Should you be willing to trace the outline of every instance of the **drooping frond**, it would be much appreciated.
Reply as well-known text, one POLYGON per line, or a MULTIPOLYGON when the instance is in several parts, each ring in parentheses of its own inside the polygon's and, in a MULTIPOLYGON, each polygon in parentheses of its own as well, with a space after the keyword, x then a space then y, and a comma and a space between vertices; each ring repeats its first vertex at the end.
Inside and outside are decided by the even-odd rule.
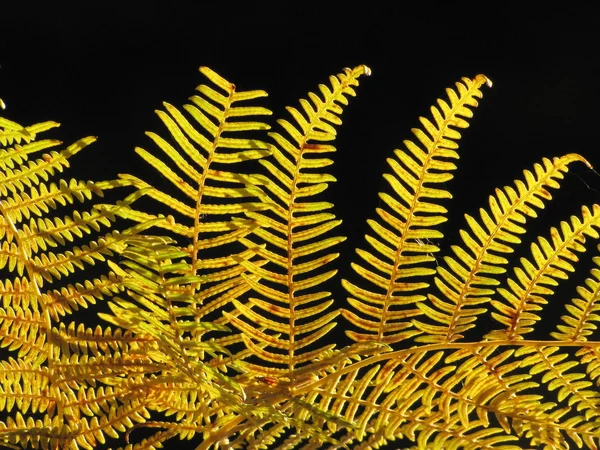
POLYGON ((316 200, 316 196, 336 179, 322 170, 334 162, 319 155, 335 151, 335 147, 324 142, 334 141, 336 134, 335 126, 342 124, 340 116, 350 96, 354 96, 359 77, 370 72, 366 66, 360 66, 329 78, 330 86, 319 85, 321 96, 309 92, 309 100, 300 100, 302 112, 292 107, 287 108, 295 123, 282 119, 277 121, 289 137, 276 132, 270 134, 275 143, 271 149, 273 158, 260 160, 271 176, 263 180, 264 187, 263 202, 274 204, 270 212, 251 212, 246 214, 260 225, 251 238, 240 240, 269 263, 263 268, 250 261, 238 261, 252 274, 262 279, 254 282, 248 275, 244 277, 258 297, 251 297, 248 303, 234 302, 241 316, 226 314, 227 319, 242 332, 245 344, 255 355, 270 365, 285 366, 285 369, 264 368, 253 364, 252 369, 267 375, 291 373, 295 367, 313 359, 332 345, 315 348, 315 343, 334 327, 333 319, 339 313, 335 311, 324 312, 333 304, 329 292, 318 291, 319 286, 335 275, 337 271, 323 269, 340 254, 325 251, 345 239, 339 236, 328 237, 328 232, 340 224, 333 214, 324 212, 332 207, 330 203, 316 200))
POLYGON ((483 84, 492 85, 484 75, 478 75, 472 80, 465 78, 456 84, 456 90, 447 89, 448 102, 440 99, 437 106, 431 106, 433 122, 421 116, 422 129, 416 128, 412 130, 417 142, 405 141, 405 149, 395 151, 395 157, 387 160, 393 172, 383 175, 392 189, 391 195, 386 192, 378 194, 387 207, 376 210, 380 220, 369 220, 368 224, 376 235, 367 235, 366 239, 376 254, 358 248, 357 252, 367 265, 353 264, 353 268, 371 287, 364 289, 344 279, 343 285, 351 295, 349 299, 350 309, 343 310, 344 317, 362 330, 346 332, 355 341, 397 342, 420 333, 412 327, 410 319, 422 313, 414 304, 426 298, 420 291, 429 286, 426 282, 417 280, 435 273, 428 263, 434 261, 433 254, 440 249, 430 242, 443 236, 436 226, 446 221, 446 210, 439 200, 452 197, 442 184, 453 178, 452 172, 456 166, 449 160, 458 158, 458 141, 461 136, 457 129, 467 128, 478 98, 483 97, 480 89, 483 84))
POLYGON ((474 327, 477 316, 486 312, 485 304, 489 302, 495 291, 491 288, 499 283, 497 276, 505 272, 504 266, 509 261, 501 255, 511 253, 514 245, 521 243, 518 235, 525 232, 524 225, 528 217, 536 217, 535 208, 544 208, 544 200, 551 200, 551 195, 547 188, 559 188, 558 180, 562 179, 571 162, 580 161, 590 165, 580 156, 573 153, 551 160, 544 158, 541 164, 534 165, 534 173, 524 170, 524 181, 519 180, 515 182, 516 190, 509 186, 497 190, 489 199, 489 210, 480 209, 480 222, 469 215, 464 215, 471 231, 461 230, 460 235, 464 245, 451 247, 456 257, 448 256, 444 258, 445 266, 438 267, 435 283, 442 295, 428 294, 429 303, 419 303, 418 307, 434 324, 413 320, 414 325, 425 334, 416 339, 427 343, 450 342, 463 339, 463 333, 474 327))
POLYGON ((429 350, 416 347, 399 352, 383 353, 355 358, 341 357, 335 365, 326 364, 322 372, 316 364, 309 368, 312 378, 292 391, 305 402, 324 412, 317 416, 307 409, 295 412, 295 416, 304 421, 312 421, 339 439, 338 446, 324 447, 305 433, 295 432, 277 449, 334 448, 375 448, 390 441, 407 438, 418 443, 418 448, 501 448, 507 450, 516 450, 521 447, 510 444, 518 439, 512 434, 506 417, 516 418, 517 405, 524 408, 528 401, 531 408, 520 410, 524 414, 543 414, 545 410, 526 391, 536 383, 528 382, 530 375, 508 376, 516 368, 511 358, 513 351, 507 351, 496 357, 498 346, 482 345, 451 351, 429 350), (501 426, 491 426, 492 420, 497 420, 501 426), (468 358, 459 368, 455 363, 468 358), (327 420, 327 414, 337 419, 327 420))

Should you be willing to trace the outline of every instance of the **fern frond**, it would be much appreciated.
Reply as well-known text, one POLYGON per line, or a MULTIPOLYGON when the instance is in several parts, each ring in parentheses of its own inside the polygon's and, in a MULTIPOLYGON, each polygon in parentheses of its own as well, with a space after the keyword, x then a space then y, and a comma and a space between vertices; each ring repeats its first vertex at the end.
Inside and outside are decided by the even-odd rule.
POLYGON ((50 394, 49 396, 47 388, 50 382, 51 376, 47 367, 40 367, 36 364, 20 359, 9 358, 0 362, 0 410, 10 412, 15 409, 26 415, 30 410, 33 413, 44 413, 55 400, 50 394))
POLYGON ((69 358, 72 354, 79 355, 106 356, 116 352, 123 354, 142 353, 147 346, 155 347, 155 341, 151 336, 135 335, 129 330, 124 330, 120 328, 113 330, 109 327, 103 328, 98 325, 94 329, 87 327, 82 323, 71 322, 67 325, 60 323, 58 328, 53 328, 53 337, 55 342, 60 346, 61 354, 69 358))
MULTIPOLYGON (((586 287, 578 286, 577 291, 581 298, 574 298, 566 307, 568 314, 561 316, 562 323, 557 326, 558 331, 552 332, 551 335, 555 339, 563 341, 584 341, 597 330, 596 322, 600 321, 600 306, 598 303, 600 299, 600 270, 594 268, 589 272, 593 278, 585 279, 586 287)), ((598 268, 600 265, 600 257, 594 257, 593 262, 598 268)))
POLYGON ((47 353, 45 349, 46 337, 42 331, 46 324, 41 311, 25 309, 15 305, 14 307, 0 308, 0 347, 6 348, 10 351, 14 351, 18 350, 17 356, 27 361, 35 360, 41 354, 47 353))
POLYGON ((360 66, 329 78, 330 86, 320 85, 321 97, 309 92, 309 100, 300 100, 303 113, 292 107, 287 108, 295 123, 282 119, 277 122, 288 134, 288 138, 277 132, 269 133, 276 144, 270 148, 274 158, 259 160, 273 179, 263 178, 264 193, 260 196, 264 203, 273 204, 271 214, 260 212, 246 212, 247 217, 255 220, 260 226, 250 237, 239 240, 269 263, 264 269, 251 261, 237 261, 251 273, 265 281, 254 281, 244 275, 252 289, 263 298, 251 299, 249 304, 235 303, 239 316, 224 312, 226 318, 245 335, 244 342, 263 360, 285 366, 290 374, 296 366, 305 363, 319 353, 333 346, 328 346, 310 351, 306 350, 329 332, 335 325, 332 321, 338 313, 334 311, 318 316, 330 293, 313 291, 336 274, 336 270, 323 271, 322 267, 338 257, 337 253, 320 254, 343 241, 343 237, 325 237, 326 233, 340 223, 331 214, 317 213, 331 207, 329 203, 308 201, 326 188, 326 183, 336 181, 334 177, 321 171, 333 162, 329 159, 313 157, 315 153, 332 152, 335 147, 321 143, 335 140, 335 126, 341 123, 340 116, 349 96, 354 96, 359 77, 370 72, 366 66, 360 66), (272 314, 285 318, 282 322, 269 319, 265 315, 272 314), (304 306, 317 301, 316 307, 304 306), (256 244, 266 243, 266 249, 256 244))
MULTIPOLYGON (((70 210, 67 216, 49 216, 54 210, 103 195, 103 190, 123 186, 123 181, 94 183, 58 179, 50 183, 52 177, 69 167, 69 158, 96 140, 92 137, 85 138, 61 151, 49 150, 61 143, 50 139, 35 141, 36 135, 58 125, 51 121, 24 128, 6 119, 0 119, 0 144, 11 142, 21 143, 0 152, 0 267, 14 275, 1 283, 2 306, 0 310, 0 344, 6 353, 21 359, 17 365, 11 357, 2 367, 3 377, 0 389, 0 409, 3 413, 0 425, 0 439, 3 444, 16 444, 38 448, 67 448, 74 445, 80 425, 75 421, 81 411, 68 402, 73 389, 88 389, 101 384, 100 391, 107 385, 114 385, 119 393, 118 405, 96 398, 98 404, 111 409, 123 409, 131 392, 117 387, 120 383, 119 378, 155 372, 155 367, 136 356, 123 356, 122 352, 143 349, 151 344, 138 342, 126 334, 97 329, 92 333, 81 328, 75 341, 69 341, 69 329, 63 321, 57 329, 52 325, 79 308, 124 289, 112 273, 92 280, 80 279, 80 283, 49 290, 46 285, 69 276, 86 265, 101 261, 126 247, 126 239, 150 225, 141 224, 119 232, 109 232, 94 240, 85 241, 88 235, 98 235, 102 227, 111 227, 116 218, 113 212, 125 208, 140 195, 135 192, 111 209, 95 207, 87 211, 70 210), (40 158, 30 159, 31 155, 44 151, 40 158)), ((115 436, 113 427, 101 425, 94 438, 103 439, 103 433, 115 436)), ((125 421, 135 418, 135 411, 125 421)), ((81 445, 90 447, 84 438, 81 445)))
POLYGON ((444 299, 432 293, 428 295, 429 303, 421 302, 417 306, 435 325, 413 320, 414 326, 425 334, 416 340, 426 343, 449 342, 462 339, 463 333, 474 327, 478 315, 485 313, 487 309, 482 306, 490 301, 494 291, 490 288, 500 283, 495 277, 505 272, 504 265, 508 262, 501 254, 511 253, 514 245, 520 243, 518 235, 526 232, 523 227, 528 217, 536 217, 535 208, 544 208, 544 200, 551 200, 552 196, 546 187, 559 188, 558 180, 562 179, 571 162, 578 161, 590 165, 580 156, 572 153, 552 160, 544 158, 542 163, 534 166, 535 175, 529 171, 524 171, 524 181, 519 180, 515 182, 516 190, 509 186, 497 190, 489 200, 489 210, 480 209, 481 223, 469 215, 465 215, 470 231, 461 230, 460 234, 465 246, 456 245, 451 248, 457 257, 444 257, 447 267, 439 266, 435 282, 444 299))
POLYGON ((79 418, 71 427, 75 430, 73 438, 76 443, 84 448, 91 449, 95 448, 100 444, 104 444, 106 441, 105 435, 112 437, 118 437, 120 432, 124 432, 127 428, 131 427, 132 422, 142 423, 150 418, 150 414, 147 408, 147 404, 152 400, 141 398, 137 398, 136 400, 130 401, 116 408, 112 407, 107 414, 101 415, 99 419, 96 415, 91 419, 84 417, 79 418))
POLYGON ((197 300, 187 287, 202 280, 202 276, 190 275, 190 264, 183 260, 188 254, 172 245, 172 239, 146 236, 138 239, 129 239, 129 248, 120 254, 127 259, 123 264, 123 268, 115 268, 115 272, 123 276, 123 284, 127 289, 131 300, 117 297, 110 300, 109 306, 113 314, 99 314, 103 319, 122 328, 131 330, 135 334, 153 338, 157 348, 149 347, 144 353, 156 363, 161 365, 165 364, 195 383, 206 384, 201 376, 209 376, 235 390, 243 391, 235 382, 210 366, 201 362, 203 352, 207 352, 215 358, 218 353, 226 354, 227 350, 214 342, 209 341, 201 342, 196 337, 208 331, 229 331, 225 326, 199 320, 195 306, 197 300))
POLYGON ((51 418, 47 415, 40 419, 34 419, 30 417, 25 418, 21 413, 17 412, 14 416, 8 416, 4 421, 0 421, 0 437, 4 445, 11 445, 15 448, 26 448, 30 447, 35 449, 60 448, 68 448, 73 442, 74 433, 68 425, 62 424, 58 415, 51 418))
POLYGON ((480 89, 483 84, 492 85, 484 75, 478 75, 472 80, 465 78, 456 84, 456 90, 447 89, 449 103, 440 99, 437 106, 431 108, 434 123, 423 117, 419 118, 424 129, 412 129, 418 143, 408 140, 404 142, 406 150, 395 150, 395 157, 387 160, 393 172, 383 175, 392 189, 393 196, 385 192, 378 194, 387 207, 376 209, 380 221, 371 220, 367 222, 375 234, 365 236, 377 254, 360 249, 356 251, 368 266, 353 263, 352 268, 373 287, 365 290, 346 280, 342 284, 352 296, 348 299, 351 309, 343 309, 343 315, 351 323, 360 328, 361 332, 347 331, 348 336, 357 342, 374 340, 392 344, 420 333, 412 327, 410 319, 422 313, 414 304, 426 298, 420 291, 429 286, 426 282, 410 280, 422 279, 436 272, 426 264, 435 260, 432 254, 438 251, 438 247, 429 242, 443 235, 434 227, 446 221, 446 209, 439 203, 439 199, 450 198, 451 194, 439 185, 453 178, 452 172, 456 167, 449 159, 458 159, 457 142, 461 136, 457 129, 466 128, 475 108, 478 104, 476 99, 482 97, 480 89))
POLYGON ((592 388, 593 382, 586 380, 585 373, 569 371, 579 365, 578 361, 571 359, 567 353, 559 353, 560 347, 544 347, 536 348, 525 346, 516 351, 515 357, 522 357, 521 367, 528 367, 531 375, 541 375, 543 384, 547 385, 548 392, 558 390, 557 395, 558 402, 566 402, 570 407, 576 407, 577 412, 585 411, 585 420, 589 421, 600 416, 600 392, 592 388))
POLYGON ((69 315, 80 308, 87 308, 89 304, 95 304, 98 299, 109 297, 120 292, 124 289, 114 273, 111 273, 92 280, 86 280, 82 283, 70 284, 64 287, 45 292, 41 297, 43 302, 46 306, 53 321, 59 321, 62 316, 69 315))
MULTIPOLYGON (((531 411, 541 414, 537 397, 520 393, 537 384, 526 381, 530 375, 508 376, 519 365, 510 359, 513 351, 504 352, 501 356, 494 357, 497 347, 490 346, 485 348, 460 350, 444 361, 445 351, 428 352, 415 348, 411 355, 411 349, 405 351, 406 356, 400 359, 385 353, 353 362, 345 359, 336 367, 328 367, 324 373, 312 369, 314 377, 302 391, 306 393, 304 400, 346 421, 327 421, 321 424, 337 436, 343 433, 339 441, 355 448, 369 448, 368 443, 379 443, 407 437, 418 442, 420 448, 457 448, 463 445, 478 449, 478 445, 504 445, 513 450, 519 447, 506 445, 517 438, 511 435, 506 415, 511 418, 517 416, 509 405, 519 405, 523 415, 525 406, 529 401, 531 411), (507 424, 508 428, 491 427, 488 414, 492 415, 502 424, 507 424), (466 357, 471 359, 458 370, 452 363, 466 357), (373 361, 389 361, 384 370, 373 361)), ((297 432, 282 448, 321 448, 312 440, 304 447, 300 444, 306 437, 297 432)), ((315 420, 320 423, 317 417, 311 417, 309 410, 301 410, 297 417, 303 421, 315 420)))
MULTIPOLYGON (((23 164, 19 169, 4 168, 0 173, 0 192, 3 196, 7 196, 8 192, 14 193, 23 191, 25 186, 30 187, 40 184, 40 180, 47 181, 55 172, 61 172, 69 166, 68 158, 74 155, 97 139, 93 137, 88 137, 80 140, 60 152, 53 151, 48 154, 44 154, 43 158, 23 164)), ((46 148, 52 146, 61 144, 59 141, 46 141, 46 148)))
MULTIPOLYGON (((5 200, 6 208, 7 213, 18 222, 22 222, 23 218, 28 219, 32 216, 36 216, 41 217, 60 206, 65 206, 68 204, 73 204, 75 199, 82 203, 86 200, 91 200, 93 194, 102 196, 102 190, 97 187, 92 181, 85 182, 72 179, 69 181, 61 180, 57 183, 41 184, 38 187, 32 186, 30 192, 15 193, 10 197, 5 200)), ((6 228, 0 227, 0 234, 6 228)))
MULTIPOLYGON (((187 294, 193 299, 188 307, 196 312, 195 320, 207 324, 212 321, 225 322, 220 315, 220 310, 231 310, 231 302, 249 289, 240 278, 245 269, 237 263, 237 258, 250 259, 256 254, 237 243, 257 227, 255 221, 243 218, 243 212, 266 210, 271 206, 258 200, 259 189, 253 185, 262 183, 254 175, 240 173, 237 165, 265 157, 269 152, 269 146, 259 138, 270 126, 254 119, 260 116, 270 115, 271 111, 259 106, 252 106, 253 101, 268 95, 263 91, 238 91, 236 86, 206 67, 201 67, 200 71, 210 83, 198 86, 191 102, 180 109, 165 102, 163 111, 156 112, 168 131, 168 139, 151 132, 147 134, 164 155, 158 157, 141 148, 136 149, 137 153, 169 182, 172 189, 160 189, 134 176, 121 175, 121 180, 133 185, 149 197, 162 204, 166 208, 165 220, 154 222, 155 226, 162 228, 178 239, 177 247, 188 264, 184 276, 196 277, 195 282, 186 284, 187 294), (217 248, 223 256, 214 259, 217 248)), ((192 333, 194 341, 198 347, 193 359, 198 363, 204 359, 201 340, 223 338, 223 333, 212 333, 215 329, 197 327, 192 333)), ((113 212, 122 217, 142 223, 164 216, 130 209, 113 212)), ((222 342, 229 347, 241 342, 240 336, 222 342)))
POLYGON ((208 68, 200 68, 208 80, 182 109, 165 103, 158 115, 168 131, 163 135, 147 133, 162 155, 137 148, 138 155, 162 175, 164 188, 131 175, 97 183, 51 179, 69 166, 69 158, 96 139, 88 136, 64 150, 53 150, 60 142, 36 136, 58 124, 47 122, 26 127, 0 117, 0 268, 9 276, 0 282, 0 351, 7 357, 0 361, 0 445, 12 448, 92 449, 124 436, 127 450, 161 448, 170 438, 202 440, 197 449, 374 449, 401 439, 413 441, 413 449, 480 449, 518 450, 527 441, 534 448, 598 447, 600 436, 600 345, 598 340, 600 269, 594 268, 547 341, 527 338, 541 327, 541 313, 556 287, 570 276, 589 238, 600 239, 600 205, 589 207, 531 243, 531 257, 521 259, 512 276, 500 279, 530 220, 549 200, 573 161, 590 165, 576 153, 542 161, 513 185, 496 190, 477 218, 467 215, 461 243, 433 270, 446 211, 441 201, 451 197, 444 183, 452 178, 461 129, 466 129, 487 78, 462 79, 413 131, 415 138, 389 158, 388 191, 380 194, 382 204, 366 238, 371 250, 356 250, 363 262, 352 265, 360 281, 342 283, 350 295, 348 308, 341 313, 358 329, 347 333, 356 342, 342 349, 324 340, 340 312, 326 287, 335 274, 336 246, 345 239, 332 233, 341 222, 328 210, 334 205, 318 197, 336 179, 326 171, 341 115, 367 67, 359 66, 330 78, 279 123, 280 130, 269 134, 272 144, 262 141, 270 126, 256 119, 271 112, 252 104, 264 91, 243 92, 208 68), (135 188, 123 201, 80 209, 78 205, 120 187, 135 188), (464 340, 481 315, 488 312, 501 326, 475 341, 464 340), (100 301, 107 304, 99 316, 111 326, 89 325, 74 313, 100 301), (88 273, 101 260, 108 272, 76 283, 71 281, 76 272, 88 273), (145 195, 164 209, 155 213, 132 208, 145 195), (259 163, 266 175, 242 173, 247 161, 259 163), (119 217, 136 224, 122 231, 108 230, 119 217), (146 433, 138 444, 128 444, 142 427, 146 433), (161 228, 168 236, 145 235, 149 228, 161 228), (387 344, 414 343, 395 350, 387 344))
MULTIPOLYGON (((32 271, 37 284, 41 287, 45 281, 50 282, 54 280, 58 280, 65 276, 75 273, 76 269, 83 269, 85 264, 93 265, 98 261, 105 261, 107 256, 112 256, 114 251, 118 251, 123 250, 125 237, 119 233, 109 233, 95 241, 91 241, 85 245, 72 247, 63 253, 52 253, 54 252, 43 253, 39 256, 32 256, 31 261, 32 271)), ((20 260, 16 260, 17 267, 18 269, 20 260)))
MULTIPOLYGON (((179 200, 167 192, 163 192, 134 177, 130 177, 139 189, 148 188, 147 195, 194 221, 193 234, 197 237, 201 231, 200 217, 204 215, 239 213, 247 208, 264 208, 264 205, 249 203, 235 203, 211 205, 204 198, 245 198, 254 196, 250 184, 252 177, 246 178, 233 172, 222 171, 218 164, 231 164, 264 157, 269 154, 267 144, 257 139, 238 138, 238 131, 267 130, 269 126, 261 122, 242 122, 239 118, 271 114, 270 110, 260 107, 239 105, 250 100, 266 96, 264 91, 237 92, 235 86, 208 68, 202 66, 200 70, 222 93, 207 85, 197 86, 198 95, 191 97, 192 105, 183 106, 189 118, 172 105, 164 104, 166 111, 156 111, 180 150, 155 133, 147 133, 172 164, 180 170, 187 179, 181 178, 169 164, 140 148, 135 150, 144 160, 154 167, 182 193, 185 200, 179 200), (227 184, 220 186, 214 182, 227 184), (237 187, 228 183, 238 183, 237 187)), ((170 230, 173 223, 166 222, 158 225, 170 230)))
MULTIPOLYGON (((586 236, 596 239, 600 237, 596 229, 600 227, 600 206, 594 205, 591 211, 586 207, 582 208, 581 220, 573 215, 570 222, 561 222, 560 229, 552 228, 550 241, 542 237, 538 237, 538 243, 531 243, 532 261, 522 258, 520 267, 515 268, 515 279, 509 278, 506 286, 496 290, 506 301, 491 300, 491 304, 498 311, 491 314, 494 319, 506 327, 504 329, 493 331, 484 337, 488 340, 521 340, 525 334, 535 331, 533 327, 542 319, 537 313, 548 303, 546 297, 554 293, 551 287, 557 285, 559 280, 568 279, 568 272, 574 272, 573 264, 579 260, 574 252, 584 252, 586 236)), ((574 328, 574 334, 555 334, 554 337, 563 337, 567 340, 578 340, 579 335, 574 328)), ((588 314, 582 314, 580 321, 584 319, 588 314)))
MULTIPOLYGON (((59 126, 59 124, 51 121, 39 123, 29 126, 24 127, 17 123, 0 116, 0 145, 5 146, 15 144, 20 144, 21 142, 28 143, 36 139, 37 134, 59 126)), ((5 149, 0 150, 0 167, 8 166, 13 168, 13 164, 10 160, 16 159, 18 165, 21 165, 20 155, 29 151, 23 151, 19 146, 15 146, 15 148, 11 149, 7 153, 5 149)))
POLYGON ((163 443, 177 435, 177 431, 172 430, 158 432, 148 438, 142 439, 140 443, 134 444, 129 444, 124 447, 119 447, 118 450, 154 450, 163 448, 163 443))

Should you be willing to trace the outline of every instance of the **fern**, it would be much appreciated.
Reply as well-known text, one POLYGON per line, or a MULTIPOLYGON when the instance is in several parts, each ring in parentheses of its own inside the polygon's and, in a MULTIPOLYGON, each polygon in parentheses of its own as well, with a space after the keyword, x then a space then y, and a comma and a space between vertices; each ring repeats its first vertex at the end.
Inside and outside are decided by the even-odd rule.
POLYGON ((326 335, 334 326, 333 319, 339 314, 335 310, 322 315, 333 303, 328 292, 306 292, 336 275, 336 270, 323 271, 323 267, 337 258, 339 253, 319 254, 345 240, 340 236, 325 237, 328 232, 340 224, 333 214, 321 212, 333 207, 330 203, 312 200, 327 188, 327 183, 336 180, 330 175, 319 171, 333 162, 319 155, 335 151, 334 147, 324 143, 335 139, 335 125, 341 125, 340 115, 349 95, 355 95, 353 87, 358 85, 358 76, 369 73, 368 67, 361 66, 330 78, 331 86, 319 85, 322 97, 309 93, 310 100, 300 100, 304 115, 295 108, 287 108, 297 125, 281 119, 277 122, 289 134, 291 141, 278 133, 270 133, 276 144, 271 147, 274 161, 260 160, 271 176, 264 179, 265 193, 259 197, 266 203, 274 203, 271 217, 265 213, 249 212, 247 216, 256 220, 260 228, 253 232, 257 240, 245 239, 241 241, 273 266, 273 270, 261 268, 251 262, 239 261, 251 274, 263 279, 263 283, 244 276, 245 280, 260 297, 250 297, 248 307, 236 300, 235 305, 248 322, 225 312, 226 317, 242 332, 244 341, 249 350, 267 363, 288 366, 283 370, 252 366, 252 370, 266 375, 285 376, 294 382, 292 374, 295 367, 313 359, 325 351, 332 349, 333 344, 300 353, 306 347, 326 335), (254 241, 268 243, 263 250, 254 241), (266 317, 265 312, 280 319, 275 321, 266 317), (275 353, 266 349, 284 350, 285 354, 275 353))
POLYGON ((272 125, 267 122, 272 112, 259 105, 265 91, 243 91, 210 69, 200 68, 206 80, 182 108, 165 103, 157 113, 166 129, 147 133, 153 146, 136 150, 142 160, 160 173, 163 186, 129 174, 97 183, 54 178, 69 167, 69 159, 96 139, 89 136, 58 152, 59 142, 37 137, 59 125, 53 122, 24 126, 0 117, 0 266, 7 275, 0 283, 0 345, 4 348, 0 374, 0 443, 11 448, 89 448, 115 444, 124 449, 154 449, 192 439, 196 448, 262 449, 377 448, 402 438, 420 449, 518 449, 525 445, 548 449, 579 447, 597 449, 600 436, 600 344, 596 341, 600 271, 596 266, 565 310, 558 327, 542 340, 541 318, 557 286, 569 278, 590 240, 600 238, 600 205, 583 206, 580 214, 551 227, 548 235, 531 239, 524 233, 576 162, 591 165, 577 153, 540 161, 511 184, 495 190, 477 216, 465 215, 465 226, 448 254, 440 256, 441 224, 447 220, 448 185, 459 157, 460 130, 467 128, 489 79, 482 75, 462 79, 419 120, 421 125, 388 160, 387 186, 365 239, 369 247, 355 251, 361 260, 352 264, 357 277, 340 281, 350 296, 342 309, 328 288, 337 277, 340 253, 334 249, 346 238, 334 232, 340 224, 324 194, 334 177, 328 171, 341 118, 362 77, 371 71, 364 65, 333 75, 272 125), (330 338, 337 319, 346 320, 352 344, 339 349, 330 338), (74 312, 98 302, 102 325, 79 322, 74 312), (131 191, 116 203, 94 201, 111 189, 131 191), (530 256, 511 261, 511 253, 529 244, 530 256), (481 331, 480 317, 487 315, 496 323, 491 330, 481 331), (101 274, 92 276, 92 266, 102 263, 101 274), (82 211, 74 209, 91 201, 95 204, 82 211), (81 271, 85 280, 72 281, 81 271))

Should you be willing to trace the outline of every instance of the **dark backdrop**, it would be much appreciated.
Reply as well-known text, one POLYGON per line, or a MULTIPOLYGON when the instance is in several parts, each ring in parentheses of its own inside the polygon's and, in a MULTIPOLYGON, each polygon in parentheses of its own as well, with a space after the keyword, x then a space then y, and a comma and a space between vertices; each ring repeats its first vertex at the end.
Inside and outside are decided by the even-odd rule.
MULTIPOLYGON (((407 138, 421 115, 428 115, 430 105, 461 77, 485 73, 493 82, 461 143, 461 158, 455 180, 448 185, 453 194, 450 220, 442 229, 452 239, 464 224, 463 213, 475 214, 495 188, 509 183, 540 159, 577 151, 594 164, 599 164, 597 107, 600 103, 597 66, 600 23, 591 9, 526 12, 516 8, 496 9, 465 4, 453 7, 425 3, 418 7, 395 2, 338 2, 304 6, 294 2, 198 2, 194 5, 174 2, 134 2, 96 7, 88 5, 57 7, 45 4, 2 5, 0 12, 0 95, 9 106, 4 115, 25 124, 49 119, 63 123, 55 135, 69 143, 85 135, 98 135, 98 142, 71 160, 78 178, 110 179, 120 172, 153 174, 142 167, 133 150, 136 146, 152 147, 143 131, 163 129, 153 112, 165 100, 176 105, 182 104, 202 78, 197 67, 207 65, 243 89, 265 89, 271 94, 265 105, 278 114, 342 68, 367 63, 374 73, 363 79, 357 95, 344 115, 333 172, 339 181, 331 190, 330 199, 336 202, 336 214, 345 220, 341 232, 351 237, 343 246, 344 256, 352 255, 354 246, 363 246, 366 217, 373 217, 377 191, 384 187, 385 158, 407 138)), ((542 214, 546 225, 533 225, 536 234, 580 211, 580 205, 599 201, 600 176, 582 166, 574 166, 550 211, 542 214)), ((552 306, 552 311, 562 311, 561 303, 575 293, 571 286, 552 306)), ((558 320, 558 313, 547 320, 558 320)))

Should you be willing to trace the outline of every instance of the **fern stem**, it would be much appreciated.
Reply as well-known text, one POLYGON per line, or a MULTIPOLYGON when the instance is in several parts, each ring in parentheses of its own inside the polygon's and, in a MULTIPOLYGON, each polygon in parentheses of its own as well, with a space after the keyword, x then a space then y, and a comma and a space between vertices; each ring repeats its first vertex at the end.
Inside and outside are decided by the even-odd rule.
POLYGON ((425 345, 391 352, 383 353, 369 357, 363 360, 347 366, 311 383, 303 384, 300 388, 296 389, 292 388, 293 395, 301 395, 312 391, 319 386, 343 375, 380 362, 403 358, 412 355, 422 353, 438 351, 462 349, 482 349, 491 346, 496 347, 513 346, 526 347, 526 346, 538 348, 547 347, 575 347, 600 348, 600 341, 558 341, 554 340, 550 341, 540 340, 500 340, 496 341, 472 342, 454 342, 425 345))

